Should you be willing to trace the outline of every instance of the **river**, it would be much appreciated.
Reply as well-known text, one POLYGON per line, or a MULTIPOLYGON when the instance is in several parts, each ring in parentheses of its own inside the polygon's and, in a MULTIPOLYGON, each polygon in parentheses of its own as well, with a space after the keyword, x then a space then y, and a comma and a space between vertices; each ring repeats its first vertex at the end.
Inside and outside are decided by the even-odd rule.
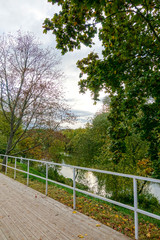
MULTIPOLYGON (((90 191, 96 194, 98 194, 102 196, 106 196, 105 186, 100 187, 99 184, 97 177, 95 176, 93 172, 85 171, 87 172, 83 172, 83 176, 82 178, 78 178, 75 180, 87 186, 88 186, 90 191)), ((160 184, 156 183, 150 183, 148 186, 148 192, 152 194, 158 199, 158 200, 160 204, 160 184)), ((73 179, 73 169, 68 167, 62 166, 63 167, 59 168, 59 173, 64 176, 64 177, 73 179)))

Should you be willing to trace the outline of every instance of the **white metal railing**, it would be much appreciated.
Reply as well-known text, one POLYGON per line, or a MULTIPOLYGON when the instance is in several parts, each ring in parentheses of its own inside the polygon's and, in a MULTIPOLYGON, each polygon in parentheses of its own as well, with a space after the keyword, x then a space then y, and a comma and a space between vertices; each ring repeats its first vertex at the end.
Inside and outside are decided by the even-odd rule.
POLYGON ((73 190, 73 209, 76 209, 76 191, 90 196, 119 206, 134 211, 135 236, 135 239, 138 239, 138 213, 160 220, 160 216, 140 209, 138 207, 137 185, 137 180, 147 181, 149 182, 160 183, 160 180, 151 178, 137 176, 133 175, 125 174, 114 172, 102 170, 83 167, 57 163, 45 161, 32 159, 25 158, 12 156, 0 154, 1 157, 5 157, 6 159, 6 164, 0 163, 0 165, 5 166, 5 172, 7 175, 7 168, 15 169, 14 170, 14 179, 16 179, 16 171, 22 172, 23 173, 27 173, 27 186, 29 186, 29 177, 30 175, 44 180, 46 181, 46 194, 47 196, 48 188, 48 182, 51 182, 62 186, 73 190), (89 171, 94 172, 101 173, 118 176, 133 179, 133 186, 134 202, 134 207, 112 200, 104 197, 76 188, 76 180, 75 182, 76 176, 76 169, 89 171), (73 187, 61 183, 50 179, 48 179, 48 167, 49 165, 62 166, 68 167, 73 169, 73 187), (29 172, 30 162, 31 161, 45 164, 46 166, 46 177, 39 176, 31 173, 29 172), (22 169, 17 169, 17 159, 28 161, 27 167, 27 171, 21 170, 22 169), (8 158, 13 158, 15 161, 15 165, 16 166, 12 167, 8 165, 8 158))

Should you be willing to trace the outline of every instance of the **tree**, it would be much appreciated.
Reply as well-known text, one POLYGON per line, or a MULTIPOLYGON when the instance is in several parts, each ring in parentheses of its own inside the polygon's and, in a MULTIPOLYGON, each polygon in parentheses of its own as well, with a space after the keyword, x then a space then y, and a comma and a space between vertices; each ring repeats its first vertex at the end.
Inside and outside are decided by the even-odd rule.
POLYGON ((102 145, 103 146, 106 142, 106 140, 108 137, 109 122, 107 118, 108 114, 109 113, 100 113, 102 114, 98 114, 92 119, 91 123, 87 123, 85 128, 81 128, 77 129, 67 132, 63 132, 63 133, 67 138, 68 136, 68 141, 66 146, 66 150, 74 156, 78 157, 80 161, 81 166, 82 164, 88 167, 95 166, 96 163, 95 158, 98 157, 101 152, 102 145))
POLYGON ((60 61, 53 50, 49 49, 43 49, 41 45, 31 33, 23 34, 19 31, 16 36, 10 35, 3 35, 0 39, 0 79, 1 83, 0 94, 0 101, 2 112, 6 122, 9 127, 7 137, 7 145, 5 153, 6 155, 12 152, 18 143, 28 136, 31 131, 28 130, 40 128, 48 129, 46 128, 56 129, 59 125, 65 121, 69 121, 73 118, 68 107, 64 102, 62 89, 61 88, 60 81, 63 75, 58 66, 60 61))
POLYGON ((137 120, 133 123, 137 130, 140 134, 142 139, 146 139, 149 144, 148 155, 152 162, 154 170, 153 177, 160 177, 159 139, 160 129, 160 86, 159 75, 160 63, 159 59, 160 55, 160 4, 159 0, 133 0, 129 1, 119 0, 114 1, 110 0, 89 0, 85 1, 71 0, 48 0, 53 4, 57 3, 61 8, 60 12, 55 14, 52 19, 46 19, 43 25, 45 34, 50 30, 56 35, 57 48, 62 50, 62 54, 75 49, 80 49, 82 43, 92 48, 94 42, 94 38, 97 32, 102 46, 102 53, 100 57, 98 53, 92 52, 85 58, 77 62, 77 65, 81 71, 79 84, 81 92, 85 92, 88 88, 97 100, 100 89, 104 89, 110 94, 111 104, 111 110, 109 118, 111 125, 110 130, 111 146, 111 150, 114 154, 113 159, 117 165, 120 160, 122 155, 126 151, 125 138, 131 134, 128 128, 128 121, 133 118, 137 120), (83 75, 88 77, 82 79, 83 75))

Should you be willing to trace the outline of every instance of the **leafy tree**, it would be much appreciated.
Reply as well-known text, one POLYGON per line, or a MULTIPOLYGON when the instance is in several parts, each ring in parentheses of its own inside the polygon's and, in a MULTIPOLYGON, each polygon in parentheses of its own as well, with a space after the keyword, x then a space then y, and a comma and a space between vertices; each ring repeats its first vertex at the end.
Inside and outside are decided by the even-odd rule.
MULTIPOLYGON (((27 158, 39 159, 43 159, 45 155, 45 158, 47 158, 46 152, 43 151, 43 148, 44 134, 41 134, 41 131, 38 129, 32 129, 28 130, 25 138, 17 144, 18 149, 20 153, 23 153, 23 156, 27 158)), ((47 136, 47 133, 46 134, 47 136)))
POLYGON ((133 124, 141 136, 141 140, 145 139, 149 142, 148 155, 152 162, 154 170, 153 177, 160 177, 159 139, 160 129, 160 83, 159 78, 160 60, 160 4, 159 0, 134 0, 130 1, 118 0, 114 1, 110 0, 80 0, 47 0, 53 4, 58 3, 62 10, 55 14, 52 19, 46 19, 43 25, 45 34, 50 30, 56 35, 57 48, 62 50, 62 54, 75 49, 80 49, 81 44, 92 47, 94 43, 94 38, 97 33, 102 46, 102 53, 99 57, 98 53, 92 52, 85 58, 77 62, 77 65, 81 71, 79 84, 81 92, 85 92, 88 88, 93 94, 96 100, 100 90, 104 89, 110 94, 111 104, 111 110, 109 118, 111 125, 110 130, 111 146, 110 150, 114 153, 113 160, 117 165, 126 150, 125 138, 131 134, 128 124, 131 118, 137 119, 133 124))
POLYGON ((60 157, 61 157, 61 153, 63 153, 65 148, 65 143, 62 141, 58 139, 54 139, 53 143, 52 144, 49 149, 49 153, 50 153, 52 159, 56 161, 56 162, 59 161, 60 157))
POLYGON ((24 151, 24 156, 28 158, 41 159, 58 161, 61 157, 61 154, 65 151, 66 137, 62 134, 61 130, 45 129, 31 129, 33 130, 28 130, 28 137, 26 138, 18 144, 19 151, 22 152, 24 151))
POLYGON ((90 166, 95 164, 95 157, 99 155, 101 150, 101 148, 106 141, 107 136, 108 138, 108 133, 109 123, 107 118, 108 114, 109 113, 100 113, 102 114, 98 114, 95 116, 90 124, 88 123, 84 129, 79 128, 79 129, 72 130, 72 136, 70 131, 70 140, 68 144, 67 143, 67 147, 71 153, 77 156, 81 159, 80 163, 86 165, 86 166, 90 166))
POLYGON ((48 155, 48 158, 53 160, 55 161, 59 161, 61 159, 61 155, 65 150, 65 144, 66 138, 63 134, 61 130, 57 131, 52 131, 52 134, 50 131, 49 137, 44 138, 44 142, 43 143, 44 149, 46 153, 44 154, 48 155))
POLYGON ((6 149, 5 154, 9 154, 16 146, 19 142, 26 138, 29 132, 28 129, 46 128, 56 129, 62 122, 71 120, 72 116, 68 107, 64 103, 62 95, 63 95, 59 81, 61 80, 63 73, 59 70, 58 66, 60 62, 55 53, 55 52, 50 49, 43 49, 39 42, 35 38, 31 33, 24 34, 18 32, 16 36, 10 35, 4 35, 0 37, 0 81, 1 85, 0 92, 0 102, 3 115, 8 128, 7 146, 6 149))
MULTIPOLYGON (((63 134, 67 137, 68 141, 66 143, 66 151, 70 153, 73 153, 78 152, 77 147, 79 144, 79 140, 81 137, 82 136, 85 134, 86 130, 87 129, 79 128, 78 129, 74 129, 68 130, 63 131, 63 134)), ((80 149, 80 146, 79 147, 80 149)))

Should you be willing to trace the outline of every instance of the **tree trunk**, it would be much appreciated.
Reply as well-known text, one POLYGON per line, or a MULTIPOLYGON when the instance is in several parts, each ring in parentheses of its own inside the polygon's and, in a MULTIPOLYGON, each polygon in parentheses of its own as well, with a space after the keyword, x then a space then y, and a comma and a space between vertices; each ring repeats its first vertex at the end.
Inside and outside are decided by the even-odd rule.
POLYGON ((147 182, 148 181, 144 181, 141 187, 138 191, 138 194, 141 194, 147 182))
MULTIPOLYGON (((6 166, 2 165, 2 172, 5 172, 6 170, 6 166)), ((6 164, 6 157, 4 157, 2 164, 6 164)))
MULTIPOLYGON (((12 141, 13 139, 11 136, 8 141, 7 147, 6 150, 5 155, 7 155, 11 152, 10 151, 12 145, 12 141)), ((2 172, 5 172, 6 168, 7 167, 3 165, 2 166, 2 172)), ((8 158, 4 157, 2 164, 5 164, 6 165, 6 159, 8 158)))

